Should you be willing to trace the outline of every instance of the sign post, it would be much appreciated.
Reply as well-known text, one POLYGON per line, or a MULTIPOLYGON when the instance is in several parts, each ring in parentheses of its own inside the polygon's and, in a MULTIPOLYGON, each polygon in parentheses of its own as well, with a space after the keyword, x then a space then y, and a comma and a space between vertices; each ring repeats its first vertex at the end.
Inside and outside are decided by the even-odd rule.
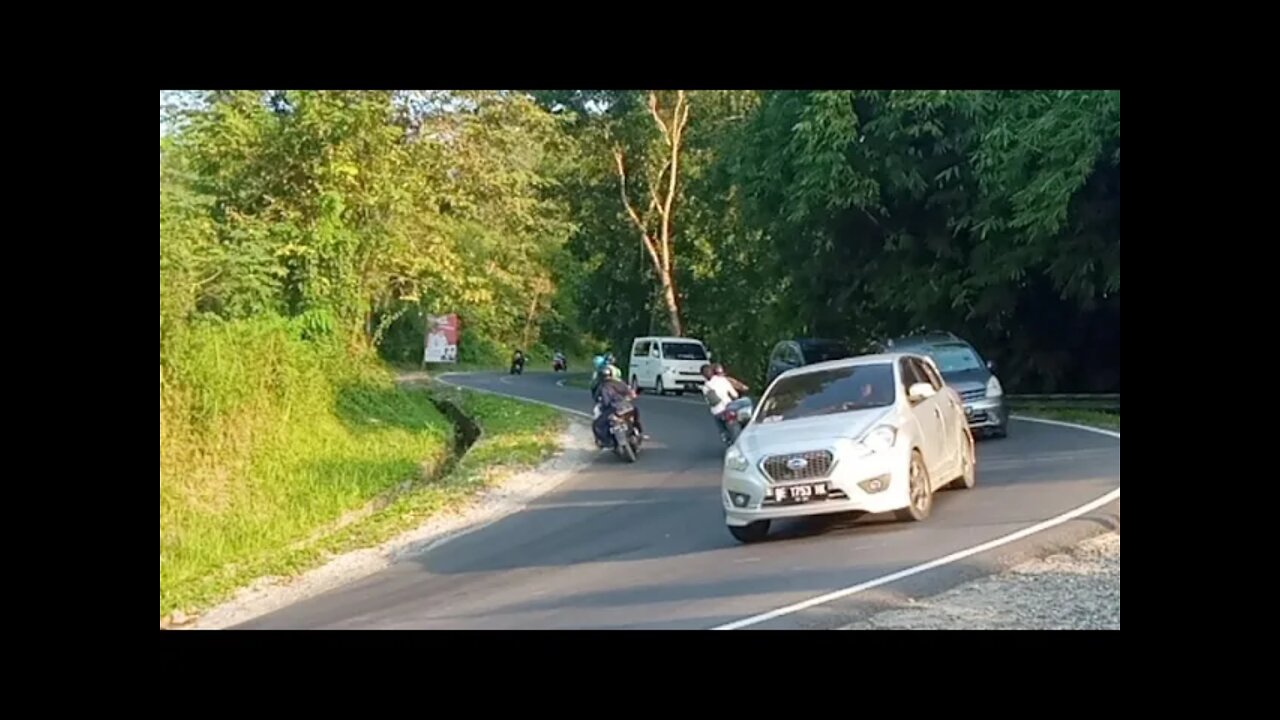
POLYGON ((459 322, 456 314, 447 314, 439 316, 428 316, 426 332, 424 340, 424 349, 423 364, 432 363, 456 363, 459 334, 459 322))

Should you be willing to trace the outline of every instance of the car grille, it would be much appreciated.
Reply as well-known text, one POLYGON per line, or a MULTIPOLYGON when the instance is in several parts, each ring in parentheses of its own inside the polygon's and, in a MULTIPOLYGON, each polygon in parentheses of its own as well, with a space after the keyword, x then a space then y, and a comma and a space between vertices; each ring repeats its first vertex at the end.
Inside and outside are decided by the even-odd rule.
POLYGON ((766 457, 761 464, 763 471, 771 481, 780 482, 810 479, 826 477, 830 473, 833 462, 833 456, 831 452, 823 450, 766 457), (806 465, 796 471, 788 467, 788 462, 798 458, 806 461, 806 465))
POLYGON ((966 402, 980 400, 986 397, 986 388, 977 388, 979 389, 968 390, 960 393, 961 400, 966 402))

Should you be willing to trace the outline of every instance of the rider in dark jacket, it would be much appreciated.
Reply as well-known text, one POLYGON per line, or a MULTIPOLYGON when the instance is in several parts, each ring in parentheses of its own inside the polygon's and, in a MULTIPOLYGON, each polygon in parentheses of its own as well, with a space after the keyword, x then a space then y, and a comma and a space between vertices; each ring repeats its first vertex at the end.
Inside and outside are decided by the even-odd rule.
MULTIPOLYGON (((592 424, 597 443, 606 446, 611 443, 609 432, 609 418, 619 404, 630 403, 637 395, 629 386, 618 379, 613 368, 607 365, 601 369, 601 382, 595 394, 601 411, 592 424)), ((646 439, 641 422, 639 410, 632 405, 634 426, 646 439)))

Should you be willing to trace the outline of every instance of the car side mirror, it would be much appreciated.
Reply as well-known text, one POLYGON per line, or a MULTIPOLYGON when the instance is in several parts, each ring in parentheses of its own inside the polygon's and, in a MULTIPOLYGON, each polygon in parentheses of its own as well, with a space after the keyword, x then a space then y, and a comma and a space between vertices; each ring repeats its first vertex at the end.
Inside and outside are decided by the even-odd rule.
POLYGON ((908 391, 908 400, 914 404, 928 399, 936 395, 936 391, 930 383, 916 383, 911 385, 908 391))

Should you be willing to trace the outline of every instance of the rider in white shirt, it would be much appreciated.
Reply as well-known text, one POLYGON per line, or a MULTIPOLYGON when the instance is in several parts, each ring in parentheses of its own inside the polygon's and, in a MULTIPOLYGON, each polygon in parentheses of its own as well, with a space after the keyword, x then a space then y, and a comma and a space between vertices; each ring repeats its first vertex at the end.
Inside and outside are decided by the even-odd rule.
POLYGON ((749 389, 746 385, 726 375, 722 365, 718 363, 701 366, 701 372, 705 380, 703 387, 703 393, 718 426, 722 433, 728 433, 728 428, 721 416, 730 406, 733 402, 740 399, 741 393, 749 389))

